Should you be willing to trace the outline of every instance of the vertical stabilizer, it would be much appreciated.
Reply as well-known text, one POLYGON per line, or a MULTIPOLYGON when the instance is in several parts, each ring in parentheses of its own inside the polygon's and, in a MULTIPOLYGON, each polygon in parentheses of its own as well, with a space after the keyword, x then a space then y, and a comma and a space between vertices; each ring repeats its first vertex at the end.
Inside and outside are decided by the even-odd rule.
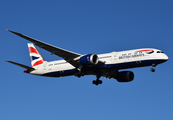
POLYGON ((37 67, 35 66, 43 64, 44 60, 45 61, 41 54, 39 52, 34 45, 35 44, 29 43, 28 44, 29 54, 31 59, 31 63, 32 67, 37 67))

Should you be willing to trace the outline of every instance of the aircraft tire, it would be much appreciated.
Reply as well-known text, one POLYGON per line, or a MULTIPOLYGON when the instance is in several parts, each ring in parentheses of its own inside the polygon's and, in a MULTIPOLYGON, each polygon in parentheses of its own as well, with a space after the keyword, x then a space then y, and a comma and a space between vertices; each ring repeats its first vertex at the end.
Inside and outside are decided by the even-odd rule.
POLYGON ((99 81, 94 80, 91 82, 97 86, 99 83, 99 81))
POLYGON ((99 83, 97 81, 95 85, 97 86, 99 83))
POLYGON ((155 69, 153 68, 151 68, 151 72, 155 72, 155 69))
POLYGON ((93 80, 92 83, 95 84, 96 84, 96 80, 93 80))
POLYGON ((100 83, 98 84, 102 84, 102 80, 97 81, 100 83))

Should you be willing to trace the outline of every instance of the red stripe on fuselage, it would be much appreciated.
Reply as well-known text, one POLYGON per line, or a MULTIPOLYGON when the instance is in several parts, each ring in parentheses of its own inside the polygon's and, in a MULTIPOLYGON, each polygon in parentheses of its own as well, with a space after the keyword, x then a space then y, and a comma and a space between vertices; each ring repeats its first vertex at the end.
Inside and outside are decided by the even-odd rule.
POLYGON ((141 52, 152 51, 154 52, 154 50, 140 50, 135 52, 141 52))
POLYGON ((35 48, 31 47, 29 47, 29 51, 30 53, 34 53, 39 54, 37 50, 35 48))

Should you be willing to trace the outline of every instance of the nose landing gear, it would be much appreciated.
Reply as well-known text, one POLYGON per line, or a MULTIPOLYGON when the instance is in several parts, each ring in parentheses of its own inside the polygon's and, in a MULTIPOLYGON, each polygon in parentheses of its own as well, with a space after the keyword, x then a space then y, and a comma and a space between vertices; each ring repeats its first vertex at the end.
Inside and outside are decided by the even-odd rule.
POLYGON ((155 69, 153 68, 149 69, 152 71, 150 72, 155 72, 155 69))
POLYGON ((152 68, 151 69, 150 68, 151 72, 155 72, 155 71, 154 67, 158 67, 157 66, 156 64, 152 64, 152 68))

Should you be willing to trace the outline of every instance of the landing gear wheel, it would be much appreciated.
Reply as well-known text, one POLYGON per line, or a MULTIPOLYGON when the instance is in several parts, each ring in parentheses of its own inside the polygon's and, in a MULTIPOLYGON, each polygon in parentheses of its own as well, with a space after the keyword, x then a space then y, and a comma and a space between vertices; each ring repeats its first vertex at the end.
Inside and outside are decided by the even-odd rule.
POLYGON ((99 83, 97 81, 95 85, 97 86, 99 83))
POLYGON ((155 69, 153 68, 151 68, 151 72, 155 72, 155 69))
POLYGON ((96 80, 93 80, 92 83, 95 84, 96 84, 96 80))
POLYGON ((98 84, 102 84, 102 80, 97 81, 100 83, 98 84))
POLYGON ((101 84, 102 84, 102 80, 93 80, 92 83, 96 85, 101 84))
POLYGON ((82 76, 84 76, 84 73, 83 73, 79 71, 75 73, 75 76, 79 78, 82 76))

